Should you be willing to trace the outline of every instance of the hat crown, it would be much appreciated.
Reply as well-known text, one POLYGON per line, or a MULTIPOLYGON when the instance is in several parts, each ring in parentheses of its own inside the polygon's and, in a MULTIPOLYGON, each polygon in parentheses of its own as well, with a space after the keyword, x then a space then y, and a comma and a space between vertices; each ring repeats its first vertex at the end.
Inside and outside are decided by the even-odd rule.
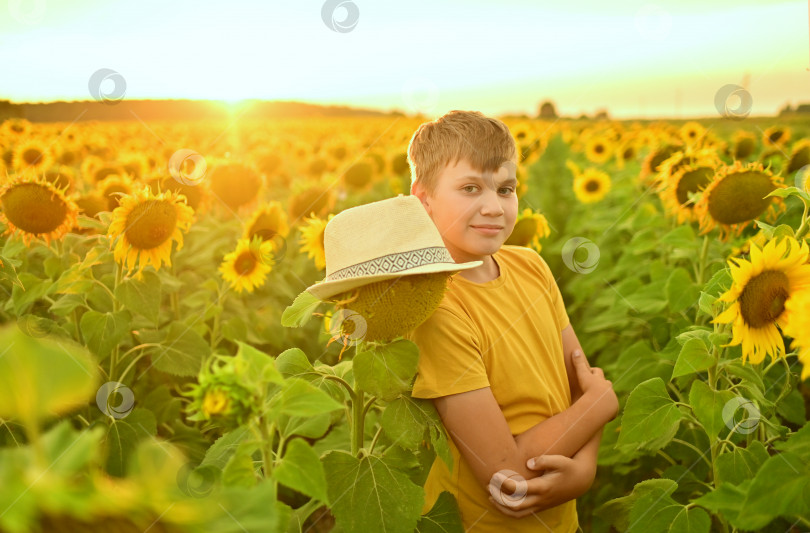
POLYGON ((418 198, 412 195, 406 196, 400 194, 395 197, 350 208, 335 215, 329 222, 324 231, 324 244, 326 264, 326 280, 332 279, 344 269, 390 256, 394 259, 407 254, 436 248, 440 249, 442 256, 452 262, 452 258, 447 251, 440 233, 418 198))

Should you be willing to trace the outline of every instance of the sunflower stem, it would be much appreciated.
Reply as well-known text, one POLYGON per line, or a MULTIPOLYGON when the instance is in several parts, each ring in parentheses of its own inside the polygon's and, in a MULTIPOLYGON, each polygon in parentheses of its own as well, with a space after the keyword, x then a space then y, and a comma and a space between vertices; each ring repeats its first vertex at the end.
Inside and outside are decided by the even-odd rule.
MULTIPOLYGON (((352 402, 352 412, 353 418, 351 427, 352 435, 351 450, 354 457, 359 457, 359 453, 362 448, 364 443, 365 393, 356 382, 354 390, 354 396, 352 402)), ((355 358, 360 350, 360 341, 355 346, 355 358)))
POLYGON ((808 209, 810 206, 807 202, 803 200, 804 207, 801 224, 797 230, 795 236, 796 240, 800 241, 804 236, 810 226, 808 226, 808 209))
MULTIPOLYGON (((117 298, 114 295, 123 279, 123 266, 119 263, 116 262, 116 269, 114 285, 112 293, 113 314, 117 313, 120 309, 121 305, 117 298)), ((110 367, 109 374, 110 380, 115 381, 114 377, 119 355, 120 346, 117 342, 113 349, 110 360, 110 367)))
POLYGON ((699 266, 698 275, 696 280, 698 285, 702 286, 704 282, 704 277, 706 266, 706 259, 707 259, 710 240, 708 235, 705 235, 704 238, 699 261, 699 266))

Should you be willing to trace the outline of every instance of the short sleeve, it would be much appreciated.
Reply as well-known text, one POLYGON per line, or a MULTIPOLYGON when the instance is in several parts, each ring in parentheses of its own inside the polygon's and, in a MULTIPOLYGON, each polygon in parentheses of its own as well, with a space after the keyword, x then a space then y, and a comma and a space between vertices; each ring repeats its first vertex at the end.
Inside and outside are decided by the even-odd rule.
POLYGON ((477 335, 471 321, 444 307, 439 307, 428 319, 405 337, 417 345, 420 352, 416 377, 411 396, 418 398, 433 398, 470 391, 490 386, 477 335))
POLYGON ((560 330, 564 329, 569 325, 570 321, 566 311, 562 295, 554 276, 546 262, 539 254, 536 254, 539 259, 542 271, 548 282, 548 290, 552 297, 553 304, 555 315, 557 316, 560 326, 560 330))

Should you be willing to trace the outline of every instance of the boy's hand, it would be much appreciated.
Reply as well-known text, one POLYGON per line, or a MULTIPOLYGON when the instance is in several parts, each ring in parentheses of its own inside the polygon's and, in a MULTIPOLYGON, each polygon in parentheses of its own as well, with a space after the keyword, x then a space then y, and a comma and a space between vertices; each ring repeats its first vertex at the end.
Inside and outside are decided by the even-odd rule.
POLYGON ((604 411, 608 417, 608 421, 614 419, 618 413, 619 406, 617 397, 612 387, 612 382, 606 379, 601 368, 590 366, 584 354, 580 350, 575 350, 572 359, 580 387, 583 392, 583 396, 589 396, 598 408, 604 411))
POLYGON ((591 487, 595 474, 595 467, 586 460, 569 458, 562 455, 543 455, 530 460, 527 465, 530 469, 540 471, 540 476, 527 480, 514 473, 508 477, 500 472, 494 474, 488 488, 491 494, 490 501, 503 514, 517 518, 521 518, 537 512, 557 506, 582 495, 591 487))

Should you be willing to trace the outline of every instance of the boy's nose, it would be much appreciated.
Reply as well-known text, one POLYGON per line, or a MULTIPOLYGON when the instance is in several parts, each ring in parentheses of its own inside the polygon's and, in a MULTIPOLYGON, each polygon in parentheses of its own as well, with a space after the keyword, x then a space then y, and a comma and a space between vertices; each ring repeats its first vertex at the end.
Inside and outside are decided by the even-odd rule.
POLYGON ((495 191, 488 190, 482 196, 481 214, 491 216, 501 216, 504 212, 500 199, 495 191))

